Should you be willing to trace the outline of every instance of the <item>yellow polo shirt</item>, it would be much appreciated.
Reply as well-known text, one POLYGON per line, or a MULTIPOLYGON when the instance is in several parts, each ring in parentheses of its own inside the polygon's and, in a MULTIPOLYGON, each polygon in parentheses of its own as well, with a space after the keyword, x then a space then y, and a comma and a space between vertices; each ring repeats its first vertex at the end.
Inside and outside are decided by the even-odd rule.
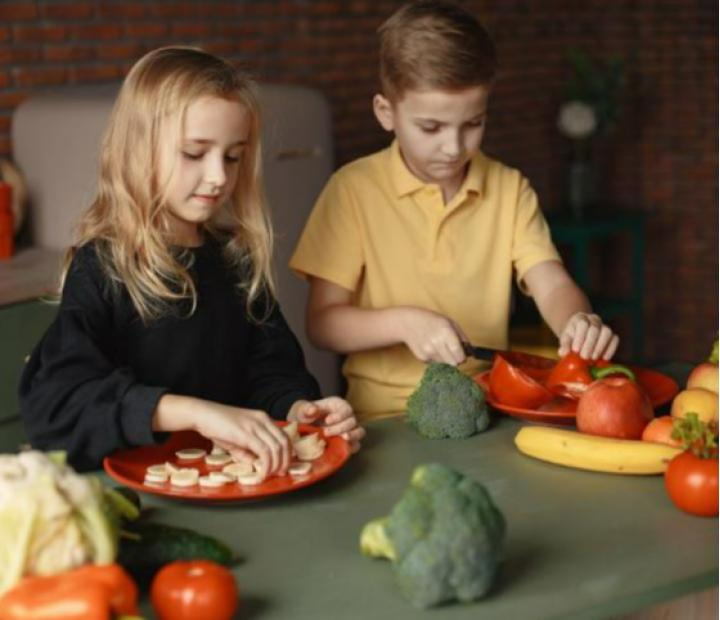
MULTIPOLYGON (((418 306, 441 313, 459 324, 472 343, 497 348, 506 348, 513 270, 519 283, 530 268, 546 260, 561 260, 550 238, 549 228, 539 208, 536 194, 521 173, 478 152, 472 159, 464 183, 451 201, 445 206, 440 188, 417 179, 406 167, 395 140, 390 147, 344 166, 331 177, 316 203, 289 264, 299 275, 323 278, 353 292, 353 303, 362 308, 376 309, 404 305, 418 306)), ((406 400, 419 383, 426 365, 415 358, 405 344, 348 355, 342 370, 348 381, 348 399, 361 420, 404 412, 406 400)), ((469 373, 479 370, 479 362, 469 359, 461 368, 469 373)))

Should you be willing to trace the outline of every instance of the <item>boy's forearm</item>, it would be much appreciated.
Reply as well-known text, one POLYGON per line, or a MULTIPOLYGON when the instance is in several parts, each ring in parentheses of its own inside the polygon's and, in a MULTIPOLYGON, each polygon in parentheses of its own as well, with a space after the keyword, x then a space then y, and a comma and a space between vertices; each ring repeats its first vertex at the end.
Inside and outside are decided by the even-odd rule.
POLYGON ((344 304, 329 306, 317 311, 308 318, 307 330, 310 340, 316 347, 342 353, 352 353, 395 345, 402 343, 401 330, 400 308, 364 309, 344 304))
POLYGON ((542 297, 534 299, 543 318, 558 338, 568 321, 576 312, 593 312, 587 297, 578 286, 571 282, 567 282, 555 288, 542 297))

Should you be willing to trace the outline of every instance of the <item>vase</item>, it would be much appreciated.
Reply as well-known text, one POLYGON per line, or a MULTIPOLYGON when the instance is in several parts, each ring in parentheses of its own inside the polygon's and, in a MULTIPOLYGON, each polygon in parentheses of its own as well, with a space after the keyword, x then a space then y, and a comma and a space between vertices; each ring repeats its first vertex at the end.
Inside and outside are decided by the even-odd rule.
POLYGON ((580 160, 571 162, 568 173, 568 194, 567 198, 571 213, 575 219, 583 219, 594 200, 595 180, 595 176, 593 167, 589 162, 580 160))

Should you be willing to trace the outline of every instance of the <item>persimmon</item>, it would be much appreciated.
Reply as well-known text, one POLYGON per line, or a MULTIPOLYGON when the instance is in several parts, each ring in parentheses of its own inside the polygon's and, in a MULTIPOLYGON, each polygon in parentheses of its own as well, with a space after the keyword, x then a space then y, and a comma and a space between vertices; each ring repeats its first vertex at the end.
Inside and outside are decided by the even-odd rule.
POLYGON ((642 440, 669 445, 675 447, 681 447, 682 445, 680 441, 672 437, 673 427, 673 420, 672 416, 667 415, 653 419, 644 429, 642 435, 642 440))

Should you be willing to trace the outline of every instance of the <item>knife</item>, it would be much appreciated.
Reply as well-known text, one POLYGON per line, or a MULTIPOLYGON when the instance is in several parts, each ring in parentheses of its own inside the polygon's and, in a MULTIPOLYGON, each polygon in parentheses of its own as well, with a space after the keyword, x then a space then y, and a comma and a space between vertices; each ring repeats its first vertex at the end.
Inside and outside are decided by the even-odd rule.
POLYGON ((467 342, 463 342, 462 345, 466 356, 487 361, 492 361, 494 354, 498 352, 498 350, 490 348, 475 346, 467 342))

